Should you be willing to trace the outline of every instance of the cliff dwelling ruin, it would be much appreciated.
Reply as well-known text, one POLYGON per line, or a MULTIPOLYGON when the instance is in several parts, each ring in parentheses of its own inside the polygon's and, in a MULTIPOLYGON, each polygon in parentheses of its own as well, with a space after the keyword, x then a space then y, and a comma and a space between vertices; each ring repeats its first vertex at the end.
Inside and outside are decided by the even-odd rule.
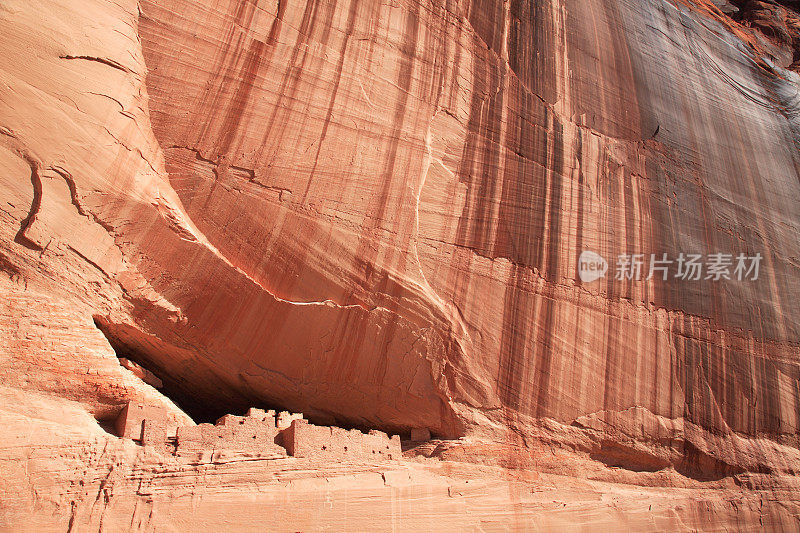
POLYGON ((180 425, 164 408, 128 402, 116 420, 115 427, 118 436, 130 439, 164 453, 181 456, 202 452, 231 451, 278 457, 312 457, 323 460, 340 461, 353 460, 357 461, 392 460, 402 457, 401 442, 399 435, 390 436, 381 431, 371 430, 366 434, 356 429, 346 429, 333 426, 319 426, 309 423, 300 413, 278 412, 253 408, 249 409, 245 416, 225 415, 214 424, 180 425))

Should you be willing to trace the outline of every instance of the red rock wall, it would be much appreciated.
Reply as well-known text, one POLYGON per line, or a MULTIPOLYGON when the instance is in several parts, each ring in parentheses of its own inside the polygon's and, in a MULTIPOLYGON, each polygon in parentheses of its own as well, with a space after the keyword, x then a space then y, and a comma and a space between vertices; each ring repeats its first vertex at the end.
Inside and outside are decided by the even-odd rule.
MULTIPOLYGON (((744 10, 732 19, 723 0, 451 0, 378 2, 361 0, 81 0, 3 0, 0 4, 0 461, 0 530, 261 529, 282 516, 278 529, 410 529, 626 528, 631 529, 791 529, 797 526, 800 405, 798 78, 794 73, 796 16, 765 2, 733 2, 744 10), (312 422, 400 431, 428 427, 435 437, 461 437, 416 444, 409 458, 378 464, 361 456, 344 465, 329 458, 259 457, 230 450, 169 457, 109 434, 108 423, 127 401, 160 405, 183 425, 191 422, 168 398, 119 364, 120 355, 156 374, 164 392, 201 421, 256 405, 304 412, 312 422), (576 261, 585 249, 613 259, 621 253, 762 253, 764 262, 757 282, 579 280, 576 261)), ((190 444, 205 452, 218 427, 190 444)))
POLYGON ((492 2, 379 5, 370 3, 225 3, 200 15, 189 1, 146 1, 140 21, 154 130, 165 152, 170 180, 192 220, 225 257, 277 298, 307 305, 290 307, 240 297, 230 303, 215 290, 195 304, 202 329, 190 342, 209 348, 225 338, 224 369, 239 369, 247 388, 309 410, 323 405, 329 414, 403 427, 419 420, 442 434, 458 434, 485 417, 511 426, 538 416, 568 422, 583 414, 642 406, 658 416, 691 421, 716 432, 733 431, 796 443, 798 422, 797 295, 797 159, 788 80, 759 66, 720 25, 680 6, 652 1, 645 8, 630 2, 492 2), (587 286, 577 280, 577 258, 585 248, 611 258, 624 253, 762 253, 765 259, 758 282, 603 281, 587 286), (395 413, 385 408, 385 392, 397 383, 392 399, 405 407, 395 413), (289 392, 288 382, 300 383, 300 394, 289 392))
MULTIPOLYGON (((43 287, 96 321, 109 338, 164 380, 165 387, 202 406, 226 405, 224 412, 266 403, 324 419, 398 431, 427 426, 436 436, 485 435, 499 441, 527 442, 549 418, 567 427, 580 417, 643 408, 655 419, 690 423, 696 449, 719 436, 763 439, 797 448, 800 412, 798 232, 797 77, 755 55, 731 28, 700 10, 664 1, 434 2, 305 2, 150 0, 111 7, 99 0, 92 4, 105 23, 92 27, 60 25, 57 20, 82 21, 80 10, 69 4, 5 10, 0 44, 11 51, 2 61, 2 185, 10 200, 2 216, 4 270, 17 282, 43 287), (758 282, 578 281, 577 258, 586 248, 610 258, 623 253, 762 253, 764 261, 758 282), (37 24, 57 36, 41 45, 37 24)), ((752 441, 774 468, 784 468, 771 446, 752 441)), ((726 449, 727 464, 746 464, 743 447, 726 449)), ((562 428, 559 438, 569 443, 576 437, 562 428)))

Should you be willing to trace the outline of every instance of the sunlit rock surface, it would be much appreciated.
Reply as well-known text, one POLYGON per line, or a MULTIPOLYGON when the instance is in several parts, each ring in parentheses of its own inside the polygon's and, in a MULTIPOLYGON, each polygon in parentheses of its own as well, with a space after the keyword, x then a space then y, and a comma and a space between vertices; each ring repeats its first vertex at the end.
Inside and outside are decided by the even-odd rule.
MULTIPOLYGON (((109 509, 109 523, 142 528, 185 520, 184 501, 171 500, 170 512, 130 522, 130 505, 159 498, 133 488, 130 471, 149 471, 164 463, 102 431, 126 400, 161 402, 183 417, 172 401, 199 421, 259 405, 302 412, 313 422, 403 432, 424 427, 443 443, 407 452, 428 458, 396 467, 407 473, 461 461, 486 464, 470 474, 516 494, 539 482, 515 477, 528 470, 569 477, 551 484, 584 509, 606 509, 596 494, 623 500, 629 524, 643 528, 737 524, 797 525, 797 472, 800 468, 800 121, 797 20, 790 3, 643 0, 459 1, 132 1, 6 0, 0 6, 0 267, 5 274, 0 305, 2 394, 25 409, 0 410, 0 422, 15 429, 0 437, 4 453, 1 525, 20 526, 27 515, 48 516, 28 527, 99 526, 97 505, 109 509), (615 279, 618 254, 725 254, 762 255, 758 280, 615 279), (47 457, 91 461, 93 477, 123 463, 104 503, 90 503, 100 489, 69 489, 82 475, 48 476, 47 457), (652 522, 643 496, 627 494, 626 483, 658 487, 671 522, 652 522), (608 276, 588 284, 578 277, 578 256, 589 249, 610 261, 608 276), (161 393, 118 364, 114 352, 152 372, 164 384, 161 393), (702 486, 720 506, 717 513, 695 505, 702 486), (91 460, 109 445, 117 455, 91 460), (48 494, 45 509, 30 494, 48 494), (781 502, 760 511, 760 499, 781 502), (731 493, 749 503, 732 507, 731 493)), ((530 510, 520 495, 507 525, 580 525, 585 518, 530 510)), ((188 471, 181 494, 217 494, 202 465, 180 466, 188 471)), ((448 504, 449 488, 431 504, 454 527, 470 526, 448 504)), ((322 486, 297 484, 275 489, 283 495, 299 489, 324 499, 322 486)), ((244 462, 241 467, 271 480, 270 467, 244 462)), ((480 504, 497 510, 508 502, 491 496, 480 504)), ((374 498, 389 498, 385 474, 374 498)), ((421 525, 397 510, 403 527, 421 525)))

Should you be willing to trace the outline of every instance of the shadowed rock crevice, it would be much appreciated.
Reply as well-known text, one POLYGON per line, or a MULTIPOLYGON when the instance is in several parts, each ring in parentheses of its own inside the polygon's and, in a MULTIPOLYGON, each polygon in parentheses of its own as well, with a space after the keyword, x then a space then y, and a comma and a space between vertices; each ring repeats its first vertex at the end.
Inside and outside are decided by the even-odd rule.
POLYGON ((699 449, 690 442, 686 441, 684 444, 684 451, 683 460, 676 466, 676 470, 683 475, 701 481, 714 481, 744 473, 744 469, 738 466, 730 464, 710 454, 699 449))
MULTIPOLYGON (((196 353, 169 345, 126 324, 117 324, 97 314, 94 318, 95 325, 103 334, 124 366, 124 360, 129 360, 161 382, 158 390, 193 419, 195 423, 214 423, 225 415, 245 413, 252 406, 278 411, 298 411, 294 406, 254 395, 247 395, 240 389, 224 383, 221 379, 211 382, 214 377, 200 370, 203 358, 196 353), (185 361, 182 373, 166 368, 165 362, 178 359, 185 361)), ((347 430, 358 430, 365 433, 375 429, 393 434, 399 434, 405 438, 414 429, 414 425, 382 424, 363 419, 363 413, 333 414, 320 410, 306 410, 303 415, 310 423, 322 426, 334 425, 347 430)), ((111 416, 98 421, 107 432, 113 424, 113 418, 119 413, 115 412, 111 416)))
POLYGON ((218 397, 210 395, 202 388, 188 379, 166 369, 163 363, 177 356, 180 350, 145 334, 128 325, 116 324, 101 316, 94 316, 94 322, 98 329, 103 333, 114 350, 117 357, 121 359, 128 359, 152 372, 163 383, 159 391, 171 400, 197 423, 212 423, 226 414, 246 410, 251 402, 230 390, 221 383, 216 384, 219 389, 218 397))
MULTIPOLYGON (((718 481, 727 477, 734 477, 747 471, 743 468, 734 465, 701 450, 689 441, 673 441, 669 447, 659 446, 653 443, 646 444, 621 442, 611 439, 600 441, 599 447, 590 454, 591 458, 613 468, 619 468, 635 472, 656 472, 671 468, 685 477, 703 482, 718 481)), ((755 468, 756 473, 770 473, 762 468, 755 468)))
POLYGON ((638 446, 634 444, 627 444, 611 440, 603 440, 598 449, 590 454, 591 458, 601 462, 611 467, 617 467, 638 472, 654 472, 670 467, 670 461, 651 452, 643 446, 638 446))

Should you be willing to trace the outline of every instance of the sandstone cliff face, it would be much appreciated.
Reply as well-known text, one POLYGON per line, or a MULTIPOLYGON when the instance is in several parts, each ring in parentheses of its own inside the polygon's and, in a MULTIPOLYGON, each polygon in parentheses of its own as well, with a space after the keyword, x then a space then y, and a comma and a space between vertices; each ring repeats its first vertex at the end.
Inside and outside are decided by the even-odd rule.
POLYGON ((220 351, 206 365, 208 374, 306 409, 324 406, 333 415, 403 426, 425 423, 444 435, 462 434, 473 421, 547 417, 567 422, 587 413, 641 406, 658 416, 690 421, 718 431, 796 439, 798 408, 796 342, 798 338, 797 223, 796 78, 768 71, 720 26, 693 12, 663 2, 576 4, 442 4, 425 13, 414 3, 392 7, 357 3, 279 4, 233 3, 193 17, 191 2, 143 2, 140 22, 154 134, 164 149, 169 180, 197 229, 260 290, 243 294, 201 263, 183 264, 163 253, 163 239, 146 236, 157 273, 180 269, 182 277, 155 289, 179 293, 172 302, 187 316, 186 324, 165 332, 147 316, 141 321, 160 337, 220 351), (591 286, 576 281, 577 259, 584 248, 612 257, 622 253, 763 252, 764 265, 758 282, 605 281, 591 286))
MULTIPOLYGON (((0 268, 5 272, 1 366, 8 396, 58 409, 62 402, 103 422, 128 398, 172 403, 114 362, 114 351, 156 373, 168 395, 199 420, 261 404, 303 412, 313 421, 405 432, 422 426, 444 439, 468 438, 424 454, 515 467, 555 468, 539 451, 568 450, 571 474, 630 482, 667 485, 726 479, 757 488, 791 487, 800 464, 800 225, 800 80, 793 71, 796 17, 790 7, 739 5, 739 15, 716 2, 651 0, 458 1, 256 0, 27 1, 7 0, 0 7, 0 233, 0 268), (578 278, 578 258, 583 250, 598 252, 613 264, 618 254, 741 253, 764 256, 758 281, 617 280, 613 275, 588 284, 578 278), (36 316, 43 324, 26 334, 36 316)), ((76 414, 64 434, 80 431, 108 439, 91 418, 76 414)))

